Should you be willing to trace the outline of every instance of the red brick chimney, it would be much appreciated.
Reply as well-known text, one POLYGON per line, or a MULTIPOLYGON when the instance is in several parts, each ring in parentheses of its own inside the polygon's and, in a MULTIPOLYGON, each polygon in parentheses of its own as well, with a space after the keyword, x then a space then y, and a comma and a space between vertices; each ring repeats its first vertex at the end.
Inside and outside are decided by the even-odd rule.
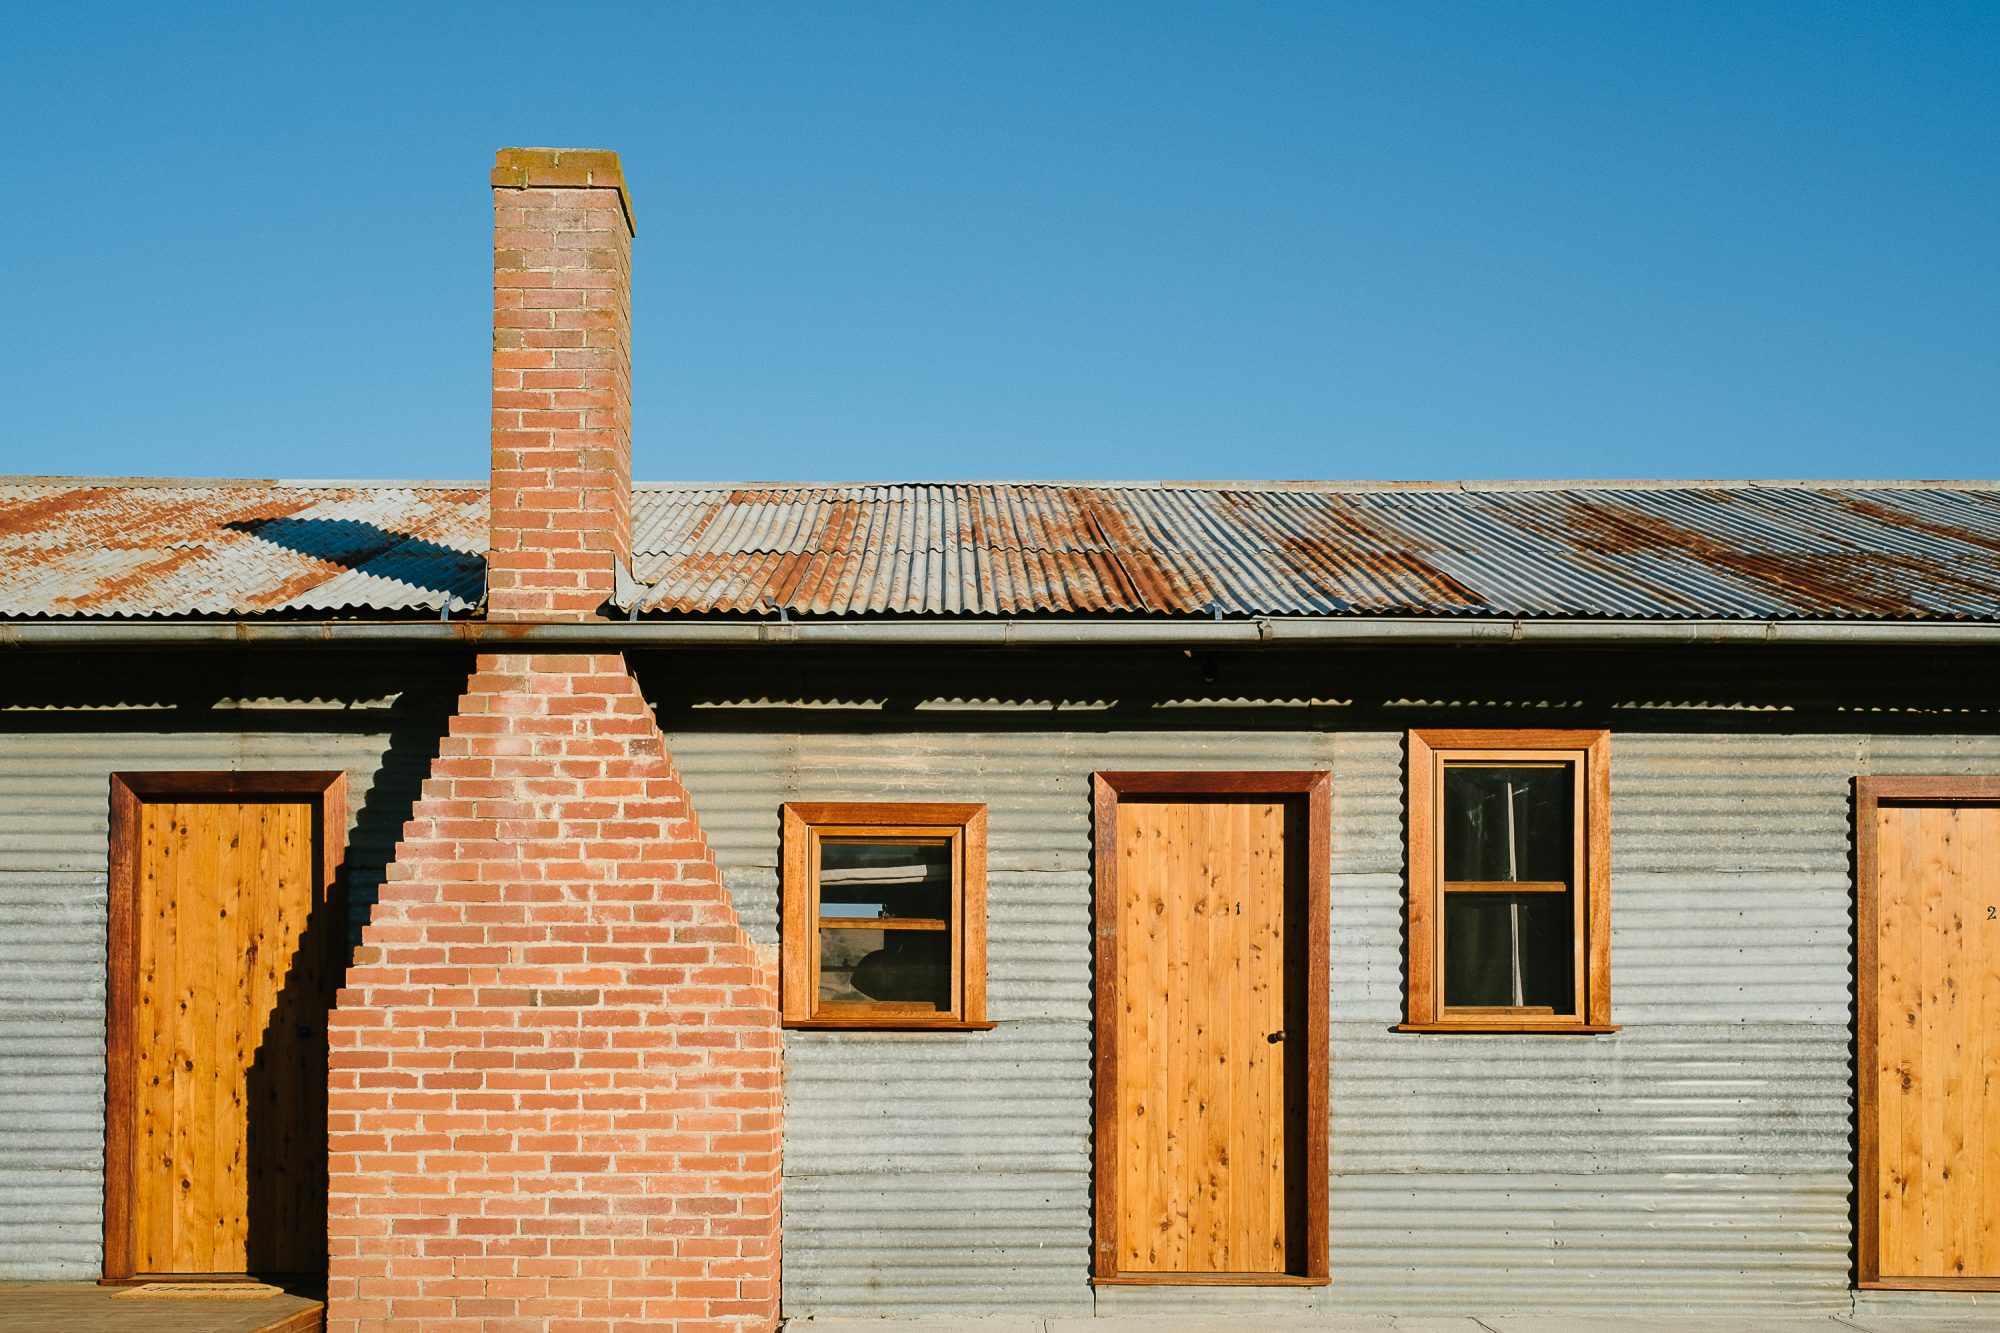
POLYGON ((629 568, 631 536, 630 283, 633 216, 618 157, 611 151, 512 148, 500 151, 491 178, 494 196, 494 281, 491 500, 487 615, 492 621, 591 620, 613 595, 614 566, 629 568))
MULTIPOLYGON (((480 654, 391 863, 329 1024, 328 1333, 697 1333, 767 1333, 777 1322, 782 1101, 775 956, 744 933, 649 703, 621 653, 519 651, 480 654)), ((615 155, 601 152, 504 150, 494 173, 496 229, 491 619, 588 621, 613 591, 613 563, 629 554, 628 294, 630 216, 615 155)))

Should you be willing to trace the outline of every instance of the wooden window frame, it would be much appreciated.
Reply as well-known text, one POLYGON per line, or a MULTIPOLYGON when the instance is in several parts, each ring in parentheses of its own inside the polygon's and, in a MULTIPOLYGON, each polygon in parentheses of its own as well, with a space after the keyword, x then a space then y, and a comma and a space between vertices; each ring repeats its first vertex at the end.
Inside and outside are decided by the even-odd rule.
POLYGON ((1610 1019, 1610 968, 1609 732, 1599 729, 1425 729, 1409 731, 1407 780, 1408 850, 1407 1020, 1399 1031, 1423 1033, 1520 1033, 1592 1034, 1618 1031, 1610 1019), (1442 781, 1445 764, 1454 761, 1547 763, 1553 755, 1569 760, 1578 769, 1573 789, 1577 805, 1574 835, 1582 881, 1574 890, 1581 919, 1575 936, 1577 1013, 1557 1015, 1505 1008, 1448 1010, 1443 995, 1442 781))
POLYGON ((1094 1214, 1092 1281, 1094 1285, 1323 1286, 1330 1282, 1329 1226, 1330 928, 1330 773, 1322 771, 1230 771, 1098 772, 1093 775, 1093 997, 1095 1050, 1093 1082, 1094 1214), (1225 796, 1240 794, 1302 795, 1306 803, 1305 896, 1306 977, 1305 1200, 1305 1253, 1303 1274, 1126 1273, 1117 1268, 1118 1170, 1119 1137, 1115 1099, 1118 1065, 1116 1016, 1120 1010, 1116 951, 1105 944, 1116 939, 1118 918, 1118 810, 1121 797, 1137 795, 1225 796))
POLYGON ((1875 1184, 1879 1174, 1878 1107, 1879 939, 1880 913, 1877 823, 1881 804, 2000 804, 2000 776, 1881 776, 1855 778, 1853 792, 1856 925, 1856 1137, 1857 1159, 1856 1220, 1856 1286, 1861 1289, 1965 1291, 2000 1291, 2000 1279, 1989 1277, 1882 1277, 1880 1270, 1880 1216, 1875 1184))
POLYGON ((782 837, 781 996, 782 1026, 791 1029, 942 1031, 986 1030, 994 1025, 986 1019, 986 805, 965 803, 794 802, 784 804, 782 837), (852 1002, 854 1008, 822 1013, 818 997, 819 933, 818 844, 821 837, 949 838, 953 844, 952 929, 955 942, 951 1010, 899 1010, 888 1003, 852 1002))
POLYGON ((177 771, 113 772, 109 778, 109 810, 104 1197, 102 1282, 113 1285, 138 1281, 135 1201, 137 1136, 138 1060, 136 1021, 139 990, 138 889, 141 870, 141 808, 147 801, 239 796, 294 798, 313 804, 318 886, 331 917, 344 926, 329 942, 337 978, 346 964, 345 902, 343 889, 347 826, 346 773, 335 771, 177 771))

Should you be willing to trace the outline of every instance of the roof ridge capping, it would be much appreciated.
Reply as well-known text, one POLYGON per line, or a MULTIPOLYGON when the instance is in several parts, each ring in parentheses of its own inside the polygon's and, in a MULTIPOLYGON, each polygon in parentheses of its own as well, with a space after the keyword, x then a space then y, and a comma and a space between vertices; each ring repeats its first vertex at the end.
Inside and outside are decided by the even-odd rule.
MULTIPOLYGON (((1621 479, 1438 481, 1184 480, 1138 481, 926 479, 824 481, 636 481, 635 489, 649 492, 790 491, 886 489, 939 489, 966 487, 1158 491, 1213 490, 1313 493, 1521 493, 1625 490, 2000 490, 2000 479, 1621 479)), ((187 489, 255 488, 278 489, 487 490, 487 479, 265 478, 0 474, 0 485, 68 488, 187 489)))
POLYGON ((634 481, 635 489, 655 492, 744 490, 789 491, 882 489, 940 489, 958 487, 1130 490, 1212 490, 1345 493, 1398 492, 1535 492, 1629 490, 1925 490, 2000 489, 2000 479, 1572 479, 1439 481, 1239 480, 1044 480, 906 479, 832 481, 634 481))
POLYGON ((41 486, 81 489, 114 487, 132 489, 191 489, 236 488, 293 489, 482 490, 488 489, 486 480, 304 479, 202 477, 37 475, 0 475, 0 486, 41 486))

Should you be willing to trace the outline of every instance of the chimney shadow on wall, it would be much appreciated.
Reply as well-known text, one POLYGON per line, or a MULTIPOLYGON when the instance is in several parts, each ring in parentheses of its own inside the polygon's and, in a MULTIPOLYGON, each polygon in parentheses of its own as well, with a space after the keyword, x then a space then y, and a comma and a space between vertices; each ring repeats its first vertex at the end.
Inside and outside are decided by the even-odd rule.
POLYGON ((413 681, 396 702, 385 748, 364 799, 354 812, 343 876, 346 916, 340 927, 345 936, 338 984, 344 984, 344 972, 372 914, 396 848, 446 736, 472 662, 460 657, 438 674, 413 681))
POLYGON ((344 896, 337 889, 313 903, 246 1074, 244 1164, 246 1185, 245 1258, 249 1273, 306 1293, 324 1284, 326 1271, 328 1015, 346 962, 344 896))

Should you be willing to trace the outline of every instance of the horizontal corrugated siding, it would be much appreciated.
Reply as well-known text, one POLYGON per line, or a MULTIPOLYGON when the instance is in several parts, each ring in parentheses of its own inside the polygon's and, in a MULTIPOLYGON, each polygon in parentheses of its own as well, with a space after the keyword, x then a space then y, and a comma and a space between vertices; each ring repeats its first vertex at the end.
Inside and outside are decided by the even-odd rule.
POLYGON ((1334 735, 1330 767, 1333 773, 1330 807, 1330 943, 1332 1012, 1338 1020, 1393 1024, 1402 1018, 1404 905, 1401 891, 1404 850, 1402 782, 1403 738, 1393 733, 1342 733, 1334 735))
MULTIPOLYGON (((1782 715, 1732 717, 1730 731, 1613 732, 1613 1037, 1417 1037, 1391 1032, 1403 1004, 1403 738, 1381 720, 1345 731, 1240 727, 1223 707, 1164 708, 1143 726, 1118 717, 1035 731, 1027 719, 847 709, 849 685, 814 681, 830 706, 696 713, 717 686, 648 671, 678 762, 748 930, 766 944, 777 941, 779 807, 785 800, 976 800, 990 805, 989 987, 994 1031, 962 1034, 787 1033, 784 1302, 793 1316, 1269 1310, 1661 1309, 1830 1311, 1847 1303, 1851 984, 1850 781, 1857 772, 2000 772, 2000 737, 1839 734, 1783 730, 1782 715), (1332 1286, 1320 1291, 1093 1290, 1090 1284, 1090 772, 1151 767, 1332 770, 1332 1286)), ((449 709, 450 693, 384 708, 290 705, 278 680, 251 692, 275 711, 127 710, 0 722, 0 1274, 84 1278, 96 1273, 101 1183, 105 778, 115 768, 347 768, 358 878, 378 876, 449 709)), ((348 684, 349 703, 392 696, 409 681, 376 671, 348 684)), ((1510 723, 1577 725, 1574 712, 1509 706, 1510 723)), ((1443 705, 1401 705, 1411 726, 1456 720, 1443 705)))
POLYGON ((811 1237, 812 1244, 787 1243, 782 1278, 788 1307, 864 1312, 875 1317, 975 1317, 1029 1309, 1050 1314, 1090 1314, 1088 1176, 1077 1171, 991 1170, 886 1174, 788 1175, 785 1185, 783 1226, 787 1237, 811 1237))
POLYGON ((1848 843, 1847 797, 1851 778, 1860 770, 1866 745, 1862 738, 1842 736, 1671 734, 1614 731, 1612 739, 1613 879, 1632 872, 1684 873, 1695 870, 1725 874, 1781 871, 1844 870, 1848 843))
POLYGON ((1936 735, 1899 735, 1868 738, 1865 772, 1881 775, 1955 775, 2000 773, 2000 736, 1936 735))
POLYGON ((1848 800, 1857 772, 2000 771, 2000 738, 1613 731, 1613 1037, 1416 1037, 1391 1031, 1403 1014, 1403 731, 1065 730, 952 730, 949 711, 890 732, 879 715, 799 707, 810 728, 691 729, 671 738, 705 825, 759 937, 776 939, 777 805, 788 799, 984 800, 990 805, 992 1033, 946 1037, 788 1033, 785 1304, 791 1314, 972 1317, 989 1313, 1436 1312, 1502 1308, 1830 1312, 1848 1307, 1852 936, 1848 800), (1331 768, 1332 772, 1332 1286, 1321 1291, 1089 1286, 1089 774, 1096 768, 1331 768))
POLYGON ((1329 1197, 1332 1284, 1320 1290, 1105 1287, 1096 1293, 1096 1309, 1103 1314, 1377 1312, 1411 1315, 1553 1309, 1625 1315, 1707 1312, 1740 1316, 1834 1311, 1846 1308, 1847 1183, 1837 1172, 1784 1177, 1711 1175, 1669 1178, 1637 1173, 1574 1175, 1528 1172, 1415 1177, 1369 1176, 1335 1178, 1329 1197))
POLYGON ((796 734, 685 730, 668 735, 678 765, 695 798, 699 817, 716 857, 726 867, 777 867, 780 832, 779 806, 787 800, 974 801, 989 805, 989 869, 999 871, 1088 873, 1090 841, 1090 774, 1099 769, 1331 769, 1336 743, 1331 735, 1300 732, 1176 732, 1103 734, 1061 731, 997 733, 940 730, 881 732, 858 730, 850 733, 796 734))
POLYGON ((989 1034, 909 1036, 895 1033, 791 1033, 787 1043, 786 1172, 798 1176, 972 1172, 1051 1171, 1085 1173, 1089 1168, 1090 1031, 1084 1022, 1002 1021, 989 1034))
POLYGON ((256 709, 115 708, 86 714, 25 711, 0 715, 0 1278, 89 1280, 101 1273, 108 796, 109 773, 140 770, 341 769, 347 773, 350 820, 349 865, 355 913, 365 912, 444 724, 454 678, 412 661, 389 673, 350 667, 350 707, 330 706, 325 698, 287 704, 281 668, 256 691, 256 709))
POLYGON ((1089 777, 1094 770, 1168 768, 1330 768, 1344 743, 1312 733, 981 733, 934 731, 919 735, 682 733, 669 738, 703 825, 753 934, 774 940, 780 805, 785 800, 972 800, 989 804, 988 972, 991 1032, 947 1035, 786 1033, 785 1301, 791 1315, 942 1313, 960 1317, 1022 1309, 1071 1314, 1088 1309, 1090 1126, 1089 777))
POLYGON ((39 874, 0 871, 0 1273, 9 1276, 96 1276, 101 1260, 102 1107, 104 1092, 105 881, 102 873, 51 872, 39 874))
POLYGON ((1415 1038, 1372 1025, 1339 1023, 1334 1030, 1332 1077, 1332 1166, 1336 1175, 1503 1172, 1570 1174, 1624 1171, 1774 1175, 1825 1169, 1845 1153, 1849 1129, 1846 1031, 1817 1025, 1740 1025, 1720 1035, 1713 1025, 1632 1025, 1612 1040, 1519 1036, 1415 1038))
POLYGON ((97 876, 101 898, 108 826, 108 779, 112 771, 326 770, 345 770, 350 821, 347 856, 350 913, 363 920, 401 831, 402 818, 425 775, 447 715, 448 701, 430 701, 417 719, 385 706, 357 726, 345 717, 340 731, 151 733, 140 731, 7 733, 0 728, 0 874, 90 873, 97 876), (388 791, 387 805, 373 800, 378 783, 388 791))
POLYGON ((1851 779, 1864 765, 1866 738, 1831 735, 1718 735, 1615 732, 1612 740, 1613 1008, 1619 1022, 1772 1022, 1846 1025, 1850 1022, 1852 947, 1848 804, 1851 779))

